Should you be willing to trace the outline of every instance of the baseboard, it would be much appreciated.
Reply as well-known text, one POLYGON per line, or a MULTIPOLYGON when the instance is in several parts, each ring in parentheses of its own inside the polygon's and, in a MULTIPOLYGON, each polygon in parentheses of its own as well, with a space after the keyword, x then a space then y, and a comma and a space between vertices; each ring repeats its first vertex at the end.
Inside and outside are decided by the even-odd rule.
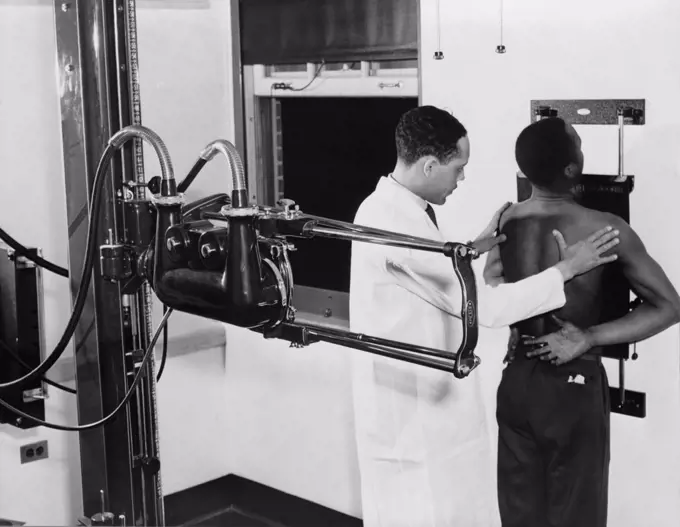
POLYGON ((235 509, 268 520, 268 522, 286 527, 362 527, 363 523, 361 520, 235 475, 231 474, 216 480, 165 496, 165 513, 167 526, 181 526, 192 522, 198 518, 207 517, 220 511, 235 509))

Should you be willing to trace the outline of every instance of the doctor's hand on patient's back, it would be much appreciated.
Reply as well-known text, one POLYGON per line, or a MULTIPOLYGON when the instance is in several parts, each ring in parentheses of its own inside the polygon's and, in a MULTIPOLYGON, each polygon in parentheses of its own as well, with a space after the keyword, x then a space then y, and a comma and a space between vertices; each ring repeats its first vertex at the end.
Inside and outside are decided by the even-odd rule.
POLYGON ((480 254, 484 254, 506 240, 506 236, 504 234, 496 235, 499 228, 500 219, 502 215, 512 203, 506 202, 502 207, 497 210, 489 224, 475 240, 470 243, 480 254))
POLYGON ((617 255, 601 256, 619 243, 619 231, 609 226, 596 232, 587 238, 572 245, 568 246, 562 234, 558 230, 552 231, 559 248, 560 262, 555 266, 563 274, 565 282, 570 280, 576 276, 583 274, 601 265, 617 260, 617 255))

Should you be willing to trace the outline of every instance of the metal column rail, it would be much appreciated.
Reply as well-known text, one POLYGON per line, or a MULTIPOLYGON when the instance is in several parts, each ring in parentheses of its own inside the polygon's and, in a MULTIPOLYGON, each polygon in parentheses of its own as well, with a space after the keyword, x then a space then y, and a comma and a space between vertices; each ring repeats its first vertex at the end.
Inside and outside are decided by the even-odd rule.
MULTIPOLYGON (((130 57, 129 22, 134 22, 134 0, 55 0, 55 17, 57 44, 57 75, 62 117, 63 154, 68 220, 70 281, 73 298, 78 289, 83 263, 88 222, 89 196, 97 164, 108 140, 119 129, 140 118, 132 113, 136 109, 131 98, 130 57)), ((117 517, 124 514, 128 525, 164 525, 158 454, 154 374, 152 368, 127 408, 106 426, 79 433, 84 513, 88 518, 101 511, 100 491, 104 491, 106 509, 117 517)), ((95 265, 93 280, 86 305, 74 337, 79 422, 86 425, 109 414, 123 397, 135 371, 135 353, 149 343, 149 328, 145 318, 149 311, 149 301, 140 285, 110 283, 102 279, 99 266, 95 265)), ((137 149, 130 144, 115 158, 112 168, 113 177, 106 187, 101 208, 101 222, 95 245, 126 242, 123 200, 136 198, 121 191, 121 182, 134 179, 143 170, 137 149)))

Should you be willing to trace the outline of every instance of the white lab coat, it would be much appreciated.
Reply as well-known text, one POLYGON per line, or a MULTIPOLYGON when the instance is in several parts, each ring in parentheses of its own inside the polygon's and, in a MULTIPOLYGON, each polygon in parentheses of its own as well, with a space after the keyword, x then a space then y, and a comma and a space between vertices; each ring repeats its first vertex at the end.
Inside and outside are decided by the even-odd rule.
MULTIPOLYGON (((364 527, 491 527, 498 524, 498 518, 492 462, 492 453, 479 381, 474 371, 468 378, 458 380, 448 373, 358 351, 351 351, 356 440, 360 469, 364 527)), ((350 331, 449 351, 458 349, 460 338, 460 284, 453 271, 451 260, 440 254, 357 242, 352 243, 350 299, 350 331)), ((550 269, 521 282, 490 287, 478 282, 478 321, 481 326, 501 327, 563 306, 565 302, 563 277, 557 269, 550 269)), ((354 223, 431 239, 444 240, 425 212, 426 203, 391 178, 380 179, 376 189, 360 206, 354 223)), ((505 350, 481 350, 476 352, 493 360, 502 360, 505 350)))

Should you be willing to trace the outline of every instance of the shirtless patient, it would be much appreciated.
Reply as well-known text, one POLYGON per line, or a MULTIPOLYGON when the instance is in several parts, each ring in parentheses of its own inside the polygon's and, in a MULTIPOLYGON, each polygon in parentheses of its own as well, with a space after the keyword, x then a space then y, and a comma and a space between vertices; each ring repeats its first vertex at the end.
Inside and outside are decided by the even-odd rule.
MULTIPOLYGON (((606 527, 609 465, 609 388, 604 368, 598 355, 602 346, 639 341, 661 332, 680 320, 680 298, 662 269, 648 253, 636 233, 619 217, 580 206, 572 199, 572 188, 581 175, 583 164, 580 138, 573 128, 557 117, 534 122, 520 134, 516 144, 516 157, 519 167, 532 184, 532 198, 508 209, 501 219, 500 228, 508 240, 497 249, 506 282, 515 282, 544 270, 560 259, 560 238, 552 233, 559 229, 567 243, 583 239, 595 230, 610 225, 619 230, 620 243, 609 252, 619 255, 616 261, 575 278, 565 285, 566 303, 561 310, 517 323, 513 329, 545 346, 539 351, 520 343, 503 374, 498 391, 497 419, 499 424, 498 469, 499 504, 503 527, 606 527), (615 321, 601 321, 602 306, 607 301, 602 288, 604 274, 615 271, 619 268, 642 303, 627 315, 615 321)), ((494 255, 490 255, 488 266, 493 264, 494 255)))

